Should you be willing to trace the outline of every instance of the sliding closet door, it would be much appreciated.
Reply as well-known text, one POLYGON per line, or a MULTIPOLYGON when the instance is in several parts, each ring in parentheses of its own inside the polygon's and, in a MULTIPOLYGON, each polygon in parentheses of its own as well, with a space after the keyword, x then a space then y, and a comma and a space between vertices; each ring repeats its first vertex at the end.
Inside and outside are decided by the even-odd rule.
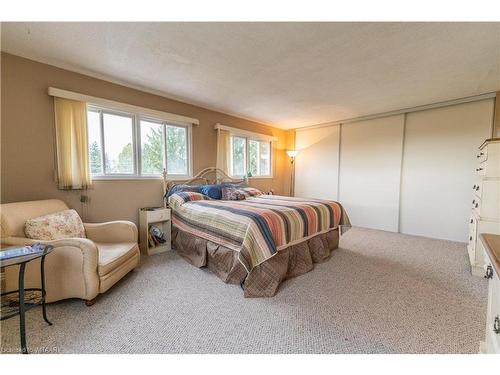
POLYGON ((465 242, 468 231, 467 227, 468 219, 471 213, 472 186, 477 180, 475 175, 477 147, 490 136, 493 112, 493 99, 457 105, 407 114, 404 147, 402 178, 400 231, 404 233, 465 242))
POLYGON ((330 199, 337 200, 338 194, 338 174, 339 140, 339 126, 331 126, 327 127, 296 131, 296 149, 300 151, 296 161, 295 190, 295 196, 330 199))
POLYGON ((404 115, 398 115, 389 117, 341 125, 340 182, 339 201, 344 205, 353 225, 390 231, 398 231, 398 216, 402 147, 403 139, 404 115))

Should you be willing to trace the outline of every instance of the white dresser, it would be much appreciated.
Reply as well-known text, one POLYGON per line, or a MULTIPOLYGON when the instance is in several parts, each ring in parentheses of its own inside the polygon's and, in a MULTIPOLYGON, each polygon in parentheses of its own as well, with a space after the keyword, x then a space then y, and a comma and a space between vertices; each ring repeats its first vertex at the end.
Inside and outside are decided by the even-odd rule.
POLYGON ((480 344, 480 353, 500 353, 500 235, 488 234, 482 234, 480 237, 480 245, 485 251, 485 278, 489 279, 488 296, 488 302, 486 322, 486 328, 485 341, 480 344))
POLYGON ((477 181, 472 188, 473 192, 471 200, 471 209, 472 213, 469 222, 469 230, 468 243, 467 247, 470 261, 472 274, 481 277, 485 275, 484 264, 485 266, 485 259, 484 248, 481 243, 480 238, 480 233, 500 234, 500 138, 493 138, 485 141, 479 148, 477 156, 478 164, 476 170, 478 176, 477 181))

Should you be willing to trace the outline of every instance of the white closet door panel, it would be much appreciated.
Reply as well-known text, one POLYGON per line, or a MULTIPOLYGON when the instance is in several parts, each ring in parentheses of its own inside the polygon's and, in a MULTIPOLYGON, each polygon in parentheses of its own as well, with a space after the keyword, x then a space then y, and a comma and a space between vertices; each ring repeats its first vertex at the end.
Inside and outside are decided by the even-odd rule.
POLYGON ((342 126, 341 134, 340 179, 339 200, 344 206, 353 225, 390 231, 398 232, 398 221, 401 163, 404 122, 404 115, 397 115, 384 118, 351 123, 342 126))
POLYGON ((493 99, 485 100, 407 114, 406 124, 402 178, 400 231, 404 233, 465 242, 468 231, 467 225, 471 212, 472 188, 477 179, 475 171, 477 148, 486 138, 490 137, 493 112, 493 99))
POLYGON ((298 130, 296 133, 296 149, 300 151, 296 159, 295 180, 295 196, 329 199, 337 200, 338 194, 338 167, 339 145, 339 126, 328 127, 304 130, 298 130))

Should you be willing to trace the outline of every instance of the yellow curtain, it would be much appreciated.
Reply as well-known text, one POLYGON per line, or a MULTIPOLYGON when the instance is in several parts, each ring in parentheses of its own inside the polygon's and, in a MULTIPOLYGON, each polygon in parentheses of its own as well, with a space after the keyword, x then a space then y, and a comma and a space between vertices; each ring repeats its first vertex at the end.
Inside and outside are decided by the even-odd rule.
POLYGON ((222 129, 218 129, 217 140, 217 156, 216 167, 220 169, 226 173, 226 174, 230 175, 230 132, 222 129))
POLYGON ((55 117, 56 139, 56 172, 58 189, 85 189, 91 186, 92 182, 89 166, 88 149, 87 120, 87 114, 86 103, 72 100, 54 97, 55 117))

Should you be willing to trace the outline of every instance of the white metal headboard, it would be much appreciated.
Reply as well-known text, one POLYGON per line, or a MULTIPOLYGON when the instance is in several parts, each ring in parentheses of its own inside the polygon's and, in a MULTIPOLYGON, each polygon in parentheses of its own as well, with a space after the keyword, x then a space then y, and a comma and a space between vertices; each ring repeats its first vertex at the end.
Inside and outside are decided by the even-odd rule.
POLYGON ((164 206, 166 207, 167 201, 166 203, 165 197, 166 193, 176 185, 184 184, 185 185, 210 184, 219 184, 224 182, 239 183, 248 183, 248 178, 239 179, 235 179, 231 177, 222 170, 218 168, 214 167, 207 167, 196 174, 193 178, 186 180, 177 180, 175 181, 167 179, 167 174, 165 168, 163 171, 163 188, 164 206))

